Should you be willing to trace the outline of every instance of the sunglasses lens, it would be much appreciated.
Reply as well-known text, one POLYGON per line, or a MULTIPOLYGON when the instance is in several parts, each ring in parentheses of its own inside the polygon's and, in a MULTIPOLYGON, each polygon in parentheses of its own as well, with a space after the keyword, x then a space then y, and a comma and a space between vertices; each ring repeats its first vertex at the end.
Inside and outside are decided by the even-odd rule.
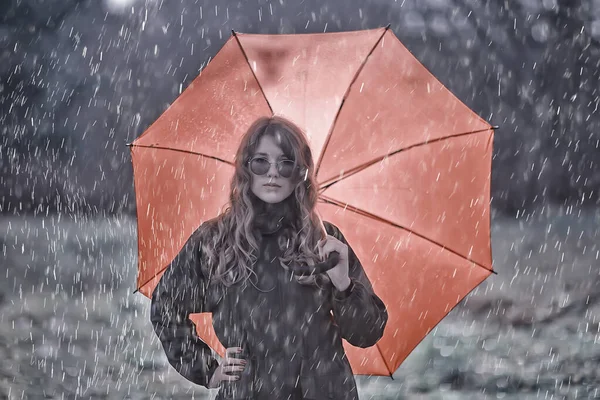
POLYGON ((270 164, 267 159, 263 158, 255 158, 251 160, 250 164, 250 168, 251 172, 257 175, 263 175, 267 173, 270 167, 270 164))
POLYGON ((278 170, 282 177, 287 178, 291 177, 293 173, 294 169, 294 162, 290 160, 282 160, 278 165, 278 170))

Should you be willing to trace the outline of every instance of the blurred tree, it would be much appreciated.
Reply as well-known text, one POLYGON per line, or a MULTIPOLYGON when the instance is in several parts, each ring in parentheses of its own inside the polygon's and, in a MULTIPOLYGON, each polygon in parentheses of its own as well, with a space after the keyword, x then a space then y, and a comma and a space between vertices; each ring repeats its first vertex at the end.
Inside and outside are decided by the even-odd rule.
POLYGON ((550 137, 545 141, 551 163, 547 173, 553 184, 548 187, 549 195, 558 200, 567 202, 598 201, 600 192, 600 133, 598 120, 600 115, 598 110, 600 91, 600 50, 598 41, 594 39, 586 29, 586 18, 590 15, 589 2, 578 0, 559 0, 549 14, 553 29, 557 32, 544 51, 545 72, 542 76, 541 86, 551 94, 552 100, 551 108, 552 122, 550 137))

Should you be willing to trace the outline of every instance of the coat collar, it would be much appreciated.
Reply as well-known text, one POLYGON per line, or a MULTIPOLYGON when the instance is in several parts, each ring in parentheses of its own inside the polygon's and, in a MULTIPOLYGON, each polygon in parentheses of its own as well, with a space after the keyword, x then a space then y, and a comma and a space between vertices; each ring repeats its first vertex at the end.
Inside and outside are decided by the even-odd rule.
POLYGON ((265 207, 259 211, 255 217, 253 223, 255 229, 262 235, 269 235, 274 234, 283 228, 293 226, 292 216, 293 214, 288 203, 286 201, 267 208, 265 207))

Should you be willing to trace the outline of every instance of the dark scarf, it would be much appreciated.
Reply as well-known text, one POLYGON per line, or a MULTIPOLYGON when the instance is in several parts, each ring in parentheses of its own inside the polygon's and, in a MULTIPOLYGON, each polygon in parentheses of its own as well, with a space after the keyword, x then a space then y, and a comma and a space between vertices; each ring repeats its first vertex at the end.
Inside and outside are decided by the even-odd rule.
POLYGON ((272 234, 278 231, 282 228, 294 228, 292 204, 289 198, 280 203, 269 205, 261 202, 256 205, 257 213, 254 218, 253 227, 262 235, 267 235, 272 234))

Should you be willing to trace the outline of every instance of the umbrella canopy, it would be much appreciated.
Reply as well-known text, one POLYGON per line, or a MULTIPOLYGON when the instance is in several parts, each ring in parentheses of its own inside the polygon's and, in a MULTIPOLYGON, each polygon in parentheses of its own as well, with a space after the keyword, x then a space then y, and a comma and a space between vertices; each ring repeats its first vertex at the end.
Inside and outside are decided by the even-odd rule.
MULTIPOLYGON (((319 190, 318 214, 340 228, 360 259, 377 295, 386 303, 389 317, 384 335, 376 345, 362 350, 343 342, 354 374, 390 375, 441 319, 492 272, 490 237, 490 182, 493 128, 457 99, 405 48, 388 27, 370 30, 334 33, 287 35, 233 34, 210 63, 171 106, 131 146, 138 216, 138 290, 149 298, 160 277, 192 232, 204 221, 219 215, 228 201, 230 180, 234 172, 233 159, 242 136, 256 118, 275 115, 287 117, 306 132, 316 161, 319 190)), ((223 356, 224 350, 213 332, 210 314, 191 315, 203 340, 223 356)))

